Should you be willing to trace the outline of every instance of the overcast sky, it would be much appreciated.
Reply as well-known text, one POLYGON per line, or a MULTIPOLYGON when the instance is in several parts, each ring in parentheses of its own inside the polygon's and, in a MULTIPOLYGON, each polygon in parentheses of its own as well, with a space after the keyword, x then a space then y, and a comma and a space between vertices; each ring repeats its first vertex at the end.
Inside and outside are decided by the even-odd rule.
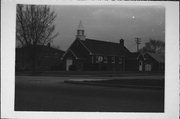
POLYGON ((59 32, 59 36, 53 41, 53 45, 58 46, 63 50, 67 49, 75 39, 76 31, 78 27, 80 20, 81 20, 85 29, 85 33, 87 38, 106 41, 117 42, 122 38, 125 39, 125 46, 131 51, 136 51, 135 37, 138 37, 142 39, 141 47, 151 38, 157 40, 165 40, 165 8, 161 6, 52 6, 52 9, 57 13, 57 17, 55 22, 56 26, 56 31, 59 32))

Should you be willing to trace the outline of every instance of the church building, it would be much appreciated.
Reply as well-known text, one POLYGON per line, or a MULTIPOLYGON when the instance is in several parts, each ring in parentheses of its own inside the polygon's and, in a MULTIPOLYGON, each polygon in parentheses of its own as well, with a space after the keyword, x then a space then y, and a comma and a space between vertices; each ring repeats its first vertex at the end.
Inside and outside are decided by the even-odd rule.
POLYGON ((72 70, 73 71, 124 71, 127 69, 126 64, 126 57, 130 56, 132 54, 131 53, 124 45, 124 40, 122 39, 119 40, 119 43, 110 42, 97 40, 93 39, 86 38, 85 33, 85 31, 81 21, 80 22, 79 26, 77 30, 76 38, 64 54, 61 59, 64 63, 64 70, 68 71, 72 70))

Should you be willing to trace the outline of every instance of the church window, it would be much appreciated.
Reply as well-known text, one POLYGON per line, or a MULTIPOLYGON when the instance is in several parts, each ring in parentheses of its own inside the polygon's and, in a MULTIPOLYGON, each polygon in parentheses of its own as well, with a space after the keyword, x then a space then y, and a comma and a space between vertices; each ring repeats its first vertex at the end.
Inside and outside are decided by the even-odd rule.
POLYGON ((115 63, 115 56, 112 56, 112 63, 115 63))
POLYGON ((103 62, 103 56, 96 56, 96 63, 100 63, 103 62))
POLYGON ((151 68, 151 64, 145 64, 145 71, 151 71, 152 67, 151 68))
POLYGON ((123 62, 122 57, 119 57, 118 59, 118 63, 121 64, 122 64, 122 60, 123 62))
POLYGON ((104 63, 108 63, 107 56, 104 56, 104 63))

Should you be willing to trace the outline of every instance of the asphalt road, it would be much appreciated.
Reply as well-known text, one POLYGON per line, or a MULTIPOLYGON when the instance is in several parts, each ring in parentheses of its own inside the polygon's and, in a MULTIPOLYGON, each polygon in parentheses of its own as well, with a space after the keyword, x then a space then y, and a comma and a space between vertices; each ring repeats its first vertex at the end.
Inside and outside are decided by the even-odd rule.
MULTIPOLYGON (((16 81, 15 92, 15 111, 65 111, 98 112, 164 112, 164 90, 140 89, 131 88, 109 87, 96 86, 88 85, 84 85, 68 84, 64 83, 64 79, 65 80, 71 79, 71 77, 43 77, 21 76, 16 76, 15 83, 16 81)), ((77 79, 83 77, 76 77, 77 79)))

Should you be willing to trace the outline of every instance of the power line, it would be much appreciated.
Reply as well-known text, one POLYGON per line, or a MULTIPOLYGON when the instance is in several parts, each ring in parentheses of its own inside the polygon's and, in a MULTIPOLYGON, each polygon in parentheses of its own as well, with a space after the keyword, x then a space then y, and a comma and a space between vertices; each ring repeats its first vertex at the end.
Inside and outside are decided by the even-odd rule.
POLYGON ((139 46, 141 43, 141 38, 137 38, 139 37, 135 38, 135 41, 137 45, 137 52, 139 52, 139 46))

